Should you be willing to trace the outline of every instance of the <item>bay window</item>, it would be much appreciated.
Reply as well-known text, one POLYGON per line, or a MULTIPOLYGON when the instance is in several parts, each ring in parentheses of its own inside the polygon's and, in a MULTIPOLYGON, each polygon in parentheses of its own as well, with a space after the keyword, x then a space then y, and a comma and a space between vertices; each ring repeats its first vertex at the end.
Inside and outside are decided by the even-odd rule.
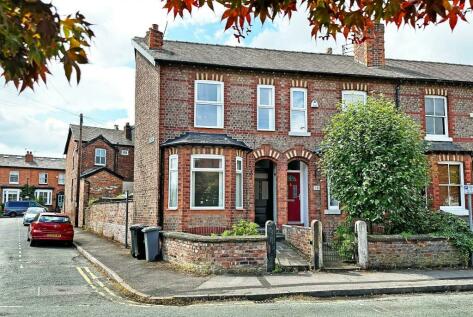
POLYGON ((191 209, 224 209, 224 157, 219 155, 192 155, 191 160, 191 209))
POLYGON ((52 204, 52 190, 35 190, 35 197, 39 202, 44 204, 44 205, 48 206, 52 204))
POLYGON ((426 139, 433 141, 452 141, 448 136, 448 129, 447 106, 447 99, 442 96, 425 96, 425 117, 426 139))
POLYGON ((20 199, 21 190, 19 189, 3 189, 3 192, 2 203, 5 203, 9 201, 19 201, 20 199))
POLYGON ((270 85, 258 85, 257 90, 257 129, 264 131, 275 131, 275 93, 274 86, 270 85))
POLYGON ((195 127, 212 128, 223 128, 224 109, 223 96, 223 82, 213 81, 197 80, 195 83, 195 97, 194 120, 195 127))
POLYGON ((291 88, 290 94, 291 98, 290 103, 290 135, 297 135, 306 136, 311 135, 308 133, 307 114, 307 90, 303 88, 291 88))
POLYGON ((238 210, 243 208, 243 160, 241 157, 237 157, 236 160, 236 165, 235 192, 235 206, 238 210))
POLYGON ((168 208, 171 209, 177 209, 178 205, 178 155, 171 155, 169 158, 169 182, 168 189, 168 208))

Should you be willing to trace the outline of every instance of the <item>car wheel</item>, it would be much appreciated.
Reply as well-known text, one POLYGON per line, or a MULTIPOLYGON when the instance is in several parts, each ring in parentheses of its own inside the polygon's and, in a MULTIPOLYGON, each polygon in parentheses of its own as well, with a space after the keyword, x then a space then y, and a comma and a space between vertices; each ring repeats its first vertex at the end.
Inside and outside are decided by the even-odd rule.
POLYGON ((14 212, 13 212, 8 215, 11 217, 15 217, 18 215, 14 212))
POLYGON ((30 247, 35 247, 37 244, 37 242, 32 239, 30 239, 30 247))

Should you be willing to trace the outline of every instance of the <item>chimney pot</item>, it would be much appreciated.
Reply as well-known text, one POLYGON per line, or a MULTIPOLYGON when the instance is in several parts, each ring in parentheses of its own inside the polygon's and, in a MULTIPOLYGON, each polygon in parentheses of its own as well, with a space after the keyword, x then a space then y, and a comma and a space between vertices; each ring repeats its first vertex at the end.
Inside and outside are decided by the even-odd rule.
POLYGON ((119 130, 119 128, 118 124, 116 124, 114 125, 115 129, 115 130, 119 130))
POLYGON ((125 135, 126 139, 131 140, 132 140, 132 129, 129 123, 127 122, 124 127, 125 133, 125 135))
POLYGON ((152 25, 147 33, 147 42, 149 49, 161 49, 163 45, 163 39, 164 35, 160 30, 159 32, 159 28, 158 24, 152 24, 152 25))
POLYGON ((385 65, 385 58, 384 35, 384 24, 379 23, 375 23, 368 31, 368 35, 364 42, 354 44, 354 61, 364 65, 367 67, 381 67, 385 65))

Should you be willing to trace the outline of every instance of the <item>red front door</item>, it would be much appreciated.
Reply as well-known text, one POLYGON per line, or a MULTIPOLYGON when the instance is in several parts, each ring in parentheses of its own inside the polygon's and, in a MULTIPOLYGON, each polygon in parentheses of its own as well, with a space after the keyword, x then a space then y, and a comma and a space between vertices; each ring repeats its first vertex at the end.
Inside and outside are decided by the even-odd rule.
POLYGON ((288 222, 300 222, 301 218, 300 217, 300 173, 288 172, 287 180, 288 182, 288 195, 287 199, 288 203, 288 222))

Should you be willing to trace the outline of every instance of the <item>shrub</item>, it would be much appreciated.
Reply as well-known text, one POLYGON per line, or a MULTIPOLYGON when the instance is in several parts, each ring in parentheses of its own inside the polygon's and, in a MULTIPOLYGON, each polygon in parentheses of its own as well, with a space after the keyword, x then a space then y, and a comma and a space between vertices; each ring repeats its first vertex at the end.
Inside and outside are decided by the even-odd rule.
POLYGON ((232 225, 232 230, 225 230, 222 234, 222 236, 240 236, 253 235, 257 235, 259 234, 258 230, 259 226, 255 223, 248 221, 244 220, 240 220, 237 224, 232 225))
POLYGON ((349 260, 353 259, 356 252, 357 245, 354 231, 353 226, 347 223, 343 223, 337 227, 334 236, 333 241, 333 245, 341 257, 349 260))

